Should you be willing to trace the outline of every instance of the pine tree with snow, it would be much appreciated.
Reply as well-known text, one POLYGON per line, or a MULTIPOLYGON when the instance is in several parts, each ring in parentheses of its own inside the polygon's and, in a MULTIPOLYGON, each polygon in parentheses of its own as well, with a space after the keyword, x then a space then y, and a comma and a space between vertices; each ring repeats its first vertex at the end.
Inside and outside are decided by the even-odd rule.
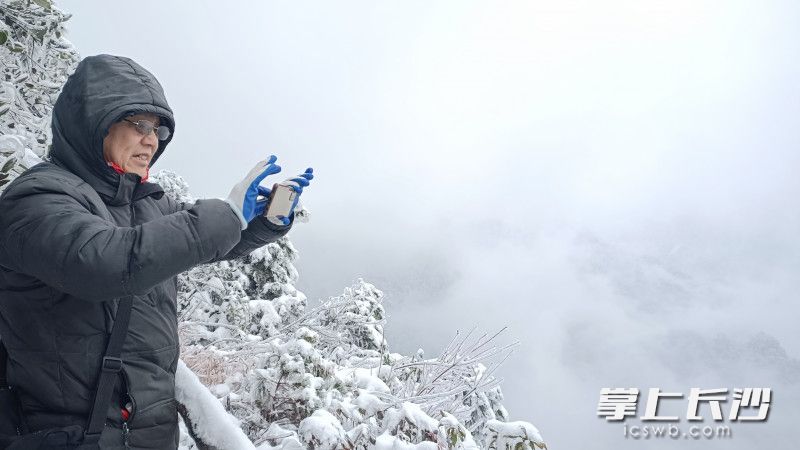
POLYGON ((196 199, 190 194, 188 184, 182 176, 170 170, 162 170, 151 175, 150 181, 159 185, 164 189, 166 195, 168 195, 179 203, 184 204, 193 203, 196 199))
POLYGON ((251 299, 248 304, 251 315, 249 332, 266 338, 274 335, 284 327, 297 320, 306 308, 306 296, 295 288, 298 277, 298 273, 292 262, 297 258, 297 252, 288 238, 284 237, 247 255, 240 264, 240 268, 250 281, 245 290, 251 299))

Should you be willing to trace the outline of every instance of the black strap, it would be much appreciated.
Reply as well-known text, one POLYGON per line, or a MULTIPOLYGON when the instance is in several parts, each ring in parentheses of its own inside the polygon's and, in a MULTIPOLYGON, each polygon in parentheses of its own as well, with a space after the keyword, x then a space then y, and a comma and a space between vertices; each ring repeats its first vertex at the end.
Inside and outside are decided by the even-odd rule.
POLYGON ((105 424, 106 415, 118 374, 123 366, 120 357, 125 337, 128 329, 133 300, 132 295, 120 299, 115 319, 105 355, 102 361, 100 373, 91 412, 84 436, 84 444, 94 445, 98 443, 105 424))
POLYGON ((0 388, 8 387, 7 380, 7 365, 8 353, 6 348, 1 338, 0 339, 0 388))

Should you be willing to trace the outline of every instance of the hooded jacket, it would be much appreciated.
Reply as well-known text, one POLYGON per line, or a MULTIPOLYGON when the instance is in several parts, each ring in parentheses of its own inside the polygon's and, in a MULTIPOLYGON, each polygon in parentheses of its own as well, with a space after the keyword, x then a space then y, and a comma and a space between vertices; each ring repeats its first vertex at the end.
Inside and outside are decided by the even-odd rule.
MULTIPOLYGON (((102 448, 173 449, 178 446, 178 420, 174 395, 174 376, 179 356, 177 325, 177 274, 199 264, 241 256, 282 236, 290 227, 277 227, 259 216, 243 231, 231 206, 218 199, 199 200, 193 204, 179 204, 164 195, 163 188, 132 173, 119 174, 103 158, 103 141, 111 125, 130 114, 155 113, 173 132, 175 128, 173 115, 157 78, 130 59, 107 55, 86 57, 69 78, 53 109, 51 161, 36 165, 15 179, 0 196, 0 335, 9 352, 7 372, 9 385, 16 386, 29 431, 76 424, 86 426, 101 365, 120 297, 133 296, 133 308, 121 358, 124 362, 100 442, 102 448), (129 401, 134 407, 127 421, 129 431, 123 437, 121 403, 129 401)), ((161 141, 151 165, 162 155, 169 140, 161 141)))

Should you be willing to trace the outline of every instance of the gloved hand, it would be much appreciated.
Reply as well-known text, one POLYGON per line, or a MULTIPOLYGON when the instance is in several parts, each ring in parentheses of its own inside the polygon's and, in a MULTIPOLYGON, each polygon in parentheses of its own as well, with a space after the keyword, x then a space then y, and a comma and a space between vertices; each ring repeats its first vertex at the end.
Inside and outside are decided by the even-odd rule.
POLYGON ((263 160, 256 164, 242 181, 235 185, 228 196, 225 200, 231 207, 240 219, 242 226, 242 230, 246 229, 250 221, 259 214, 258 210, 259 206, 263 214, 263 207, 260 207, 257 200, 259 193, 259 185, 261 181, 269 175, 279 173, 281 170, 280 166, 274 164, 277 159, 275 155, 271 155, 268 160, 263 160))
MULTIPOLYGON (((297 194, 289 214, 293 212, 297 204, 304 187, 308 186, 313 178, 313 168, 307 168, 305 172, 295 177, 284 180, 277 184, 291 187, 297 194)), ((267 198, 257 203, 256 210, 259 215, 263 214, 268 205, 268 199, 271 193, 271 189, 262 186, 258 186, 259 194, 267 198)), ((288 225, 290 221, 289 217, 281 216, 267 217, 270 222, 276 225, 283 226, 288 225)))

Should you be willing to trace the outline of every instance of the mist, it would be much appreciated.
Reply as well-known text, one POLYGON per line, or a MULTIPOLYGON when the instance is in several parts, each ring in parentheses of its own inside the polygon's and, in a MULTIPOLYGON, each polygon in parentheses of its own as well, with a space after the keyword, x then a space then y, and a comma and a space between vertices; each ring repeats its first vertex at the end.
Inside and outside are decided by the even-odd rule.
MULTIPOLYGON (((800 419, 800 342, 796 324, 800 238, 797 116, 800 111, 797 2, 696 1, 430 2, 373 3, 352 1, 283 3, 139 2, 125 6, 69 0, 56 4, 71 14, 68 37, 83 56, 105 52, 129 56, 157 75, 177 116, 175 138, 155 169, 171 169, 185 177, 196 197, 224 197, 257 160, 275 153, 287 176, 313 166, 316 177, 301 197, 312 219, 293 228, 290 237, 298 252, 299 287, 313 301, 337 294, 360 277, 384 290, 389 348, 404 354, 422 348, 432 357, 458 332, 493 333, 507 326, 497 344, 520 342, 499 370, 511 420, 528 420, 540 429, 550 448, 786 448, 795 441, 790 425, 800 419), (774 397, 768 422, 732 425, 732 440, 625 439, 621 425, 596 417, 601 387, 655 387, 687 395, 690 388, 772 387, 774 397)), ((673 405, 684 419, 685 402, 665 400, 665 409, 673 405)))

